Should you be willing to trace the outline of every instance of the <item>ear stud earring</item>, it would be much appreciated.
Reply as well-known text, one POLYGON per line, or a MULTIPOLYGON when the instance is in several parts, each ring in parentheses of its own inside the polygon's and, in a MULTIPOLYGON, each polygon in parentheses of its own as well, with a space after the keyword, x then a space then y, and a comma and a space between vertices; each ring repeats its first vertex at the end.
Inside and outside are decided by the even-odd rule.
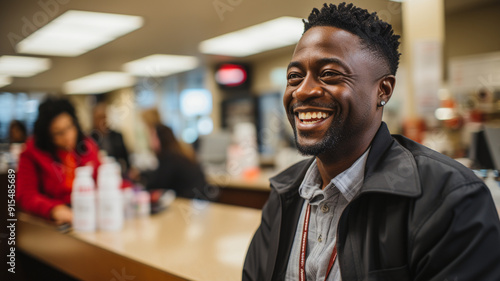
POLYGON ((384 106, 386 103, 387 102, 383 100, 380 102, 380 106, 384 106))

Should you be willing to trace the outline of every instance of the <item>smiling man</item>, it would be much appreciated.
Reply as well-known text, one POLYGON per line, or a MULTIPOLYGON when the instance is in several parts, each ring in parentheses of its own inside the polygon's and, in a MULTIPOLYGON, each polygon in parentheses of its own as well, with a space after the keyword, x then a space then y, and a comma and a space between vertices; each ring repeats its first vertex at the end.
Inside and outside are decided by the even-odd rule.
POLYGON ((382 120, 383 107, 390 100, 396 81, 395 76, 399 59, 399 36, 394 34, 391 25, 365 10, 344 3, 339 5, 326 5, 319 10, 314 9, 305 23, 305 31, 296 47, 288 67, 284 106, 295 135, 296 145, 300 152, 315 157, 298 163, 271 179, 271 194, 263 210, 261 223, 250 245, 244 265, 243 280, 331 280, 423 280, 500 280, 500 222, 488 188, 472 172, 455 161, 401 136, 391 135, 382 120))

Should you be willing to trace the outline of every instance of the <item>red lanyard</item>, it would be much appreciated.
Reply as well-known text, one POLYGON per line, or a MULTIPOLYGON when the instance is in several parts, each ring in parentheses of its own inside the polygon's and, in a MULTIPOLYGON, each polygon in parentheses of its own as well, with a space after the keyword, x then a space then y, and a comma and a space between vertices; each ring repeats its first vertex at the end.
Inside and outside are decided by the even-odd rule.
MULTIPOLYGON (((303 227, 303 231, 302 235, 300 252, 299 269, 299 281, 306 281, 305 268, 306 256, 306 251, 308 232, 310 213, 311 206, 308 204, 306 211, 303 227)), ((327 278, 335 262, 337 255, 337 249, 335 244, 331 255, 329 263, 325 277, 325 281, 327 278)))

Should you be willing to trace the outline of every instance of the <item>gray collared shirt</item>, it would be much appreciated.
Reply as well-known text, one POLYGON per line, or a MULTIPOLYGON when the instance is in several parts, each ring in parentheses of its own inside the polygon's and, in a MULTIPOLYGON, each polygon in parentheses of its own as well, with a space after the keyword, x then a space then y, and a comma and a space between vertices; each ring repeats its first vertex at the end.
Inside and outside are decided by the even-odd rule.
MULTIPOLYGON (((325 276, 329 262, 330 257, 336 242, 336 234, 338 221, 343 210, 359 191, 362 186, 364 178, 364 173, 366 161, 370 148, 366 152, 353 163, 350 167, 334 178, 330 182, 322 191, 321 186, 322 181, 315 159, 309 168, 299 189, 299 193, 305 200, 301 213, 295 235, 287 268, 285 281, 299 280, 299 266, 300 244, 306 208, 308 203, 311 205, 311 209, 306 252, 306 263, 305 268, 307 280, 325 280, 325 276)), ((327 281, 340 281, 341 279, 338 261, 336 261, 328 277, 327 281)))

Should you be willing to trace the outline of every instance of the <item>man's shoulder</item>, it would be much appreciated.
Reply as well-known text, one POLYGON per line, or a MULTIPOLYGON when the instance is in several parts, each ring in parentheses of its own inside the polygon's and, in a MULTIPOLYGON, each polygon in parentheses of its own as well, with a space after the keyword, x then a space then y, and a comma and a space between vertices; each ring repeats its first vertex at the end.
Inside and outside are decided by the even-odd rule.
POLYGON ((460 163, 447 156, 442 154, 412 140, 400 135, 392 135, 395 140, 402 146, 409 151, 415 160, 421 180, 427 181, 431 180, 434 182, 446 182, 449 187, 452 188, 461 185, 475 183, 483 183, 471 170, 460 163))

